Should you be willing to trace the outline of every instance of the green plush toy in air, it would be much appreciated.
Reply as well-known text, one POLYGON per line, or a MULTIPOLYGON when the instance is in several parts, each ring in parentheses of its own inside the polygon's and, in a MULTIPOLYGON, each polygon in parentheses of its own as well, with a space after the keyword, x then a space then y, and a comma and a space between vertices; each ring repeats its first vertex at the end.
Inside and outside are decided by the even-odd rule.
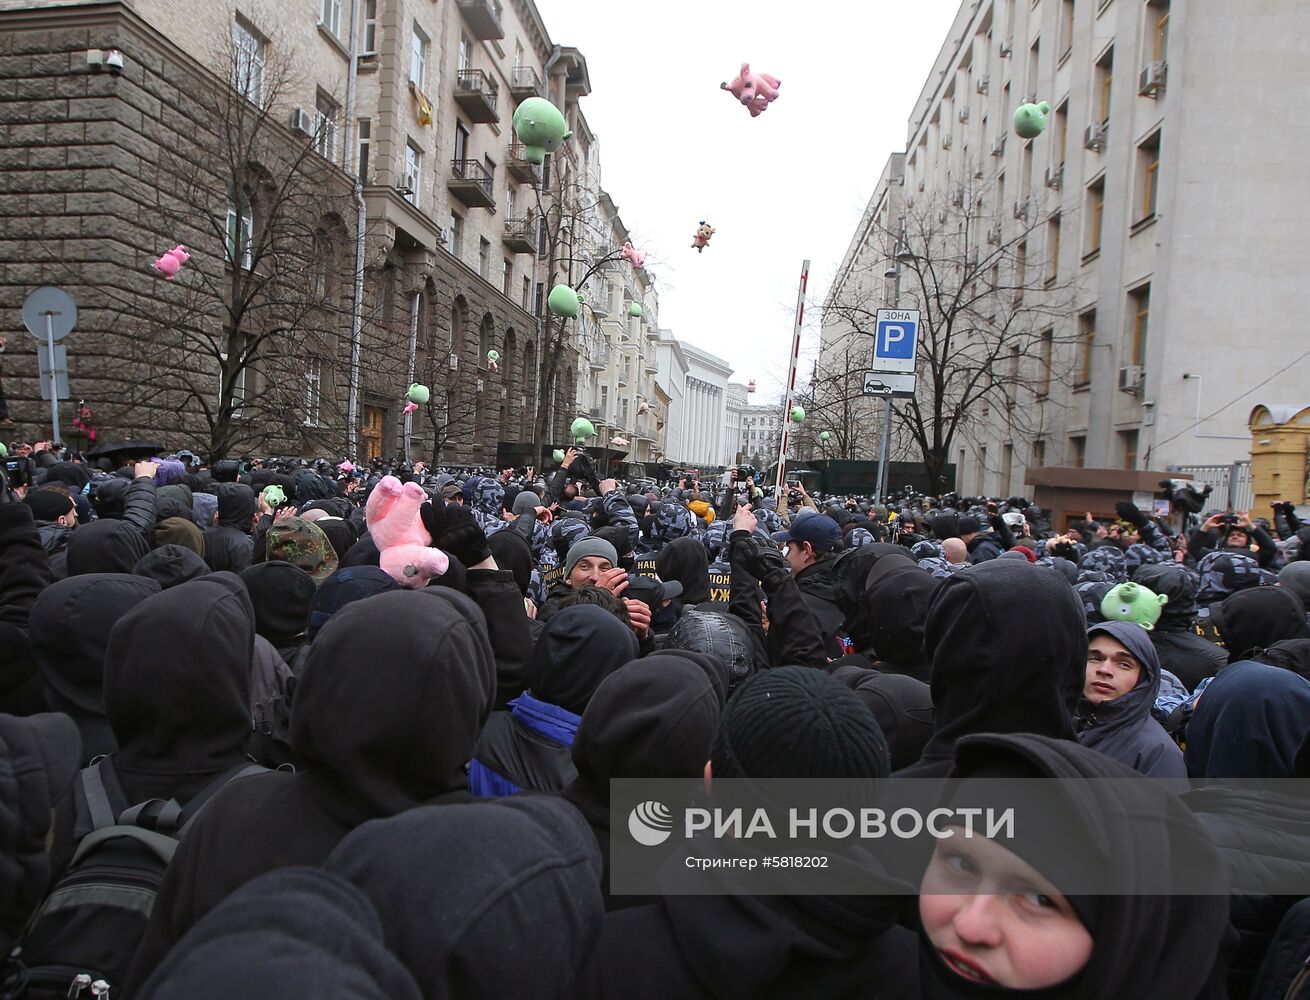
POLYGON ((270 484, 264 488, 261 495, 268 507, 276 509, 286 503, 286 497, 282 486, 275 484, 270 484))
POLYGON ((513 116, 513 130, 520 142, 524 144, 524 159, 533 164, 542 164, 546 153, 553 153, 572 135, 564 115, 552 104, 543 98, 531 97, 520 103, 513 116))
POLYGON ((1016 133, 1023 139, 1033 139, 1040 135, 1045 129, 1051 108, 1048 102, 1043 101, 1039 103, 1025 103, 1016 110, 1013 117, 1013 122, 1016 133))
POLYGON ((557 284, 552 288, 547 300, 548 307, 552 314, 563 317, 576 318, 579 314, 582 298, 574 289, 565 284, 557 284))
POLYGON ((1168 601, 1168 595, 1155 593, 1148 588, 1139 584, 1130 582, 1117 585, 1107 593, 1101 604, 1101 613, 1108 620, 1114 620, 1134 622, 1147 631, 1152 631, 1161 614, 1164 606, 1168 601))
POLYGON ((430 389, 424 384, 414 383, 409 386, 406 397, 410 402, 421 405, 427 404, 430 398, 430 389))

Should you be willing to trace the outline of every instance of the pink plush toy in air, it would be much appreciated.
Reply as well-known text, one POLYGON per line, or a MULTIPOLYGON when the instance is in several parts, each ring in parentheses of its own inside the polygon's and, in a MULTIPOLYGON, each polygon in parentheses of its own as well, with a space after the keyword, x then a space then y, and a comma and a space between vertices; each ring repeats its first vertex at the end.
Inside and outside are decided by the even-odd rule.
POLYGON ((420 408, 418 404, 412 401, 408 401, 402 410, 402 415, 407 415, 418 410, 420 408))
POLYGON ((730 92, 743 105, 747 107, 752 117, 756 117, 765 110, 771 102, 777 98, 781 81, 769 75, 760 73, 752 73, 748 63, 743 63, 738 76, 730 83, 722 83, 720 88, 730 92))
POLYGON ((183 264, 191 258, 184 245, 179 245, 167 251, 152 263, 154 269, 167 280, 173 280, 183 264))
POLYGON ((708 225, 704 220, 700 220, 699 224, 693 235, 693 243, 690 245, 701 253, 715 232, 714 227, 708 225))
POLYGON ((449 564, 448 556, 439 549, 431 547, 431 538, 422 521, 418 508, 429 499, 421 486, 413 482, 402 485, 395 476, 384 476, 372 492, 366 504, 366 522, 370 536, 379 548, 379 566, 403 587, 417 589, 426 586, 431 579, 445 573, 449 564))
POLYGON ((630 242, 625 242, 622 251, 622 256, 630 262, 634 269, 643 269, 645 257, 644 253, 637 251, 630 242))

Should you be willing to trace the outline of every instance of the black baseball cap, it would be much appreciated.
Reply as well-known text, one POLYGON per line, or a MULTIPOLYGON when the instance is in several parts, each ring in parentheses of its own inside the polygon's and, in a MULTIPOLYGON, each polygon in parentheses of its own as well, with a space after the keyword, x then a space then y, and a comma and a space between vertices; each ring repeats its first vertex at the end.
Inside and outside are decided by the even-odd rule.
POLYGON ((831 517, 821 514, 815 514, 796 518, 788 530, 773 535, 774 540, 785 544, 793 541, 800 542, 808 542, 815 551, 831 551, 836 549, 842 534, 837 522, 831 517))
POLYGON ((662 581, 655 578, 645 576, 629 575, 629 588, 623 593, 624 597, 643 602, 653 611, 659 610, 664 601, 681 596, 684 586, 678 581, 662 581))

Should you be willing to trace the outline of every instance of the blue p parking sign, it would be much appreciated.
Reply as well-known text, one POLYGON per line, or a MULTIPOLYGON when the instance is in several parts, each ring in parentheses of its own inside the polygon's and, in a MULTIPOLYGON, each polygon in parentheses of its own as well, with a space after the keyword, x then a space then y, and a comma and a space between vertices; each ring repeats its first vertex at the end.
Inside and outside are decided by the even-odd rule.
POLYGON ((874 371, 893 372, 914 372, 920 314, 919 310, 880 309, 877 313, 872 367, 874 371))

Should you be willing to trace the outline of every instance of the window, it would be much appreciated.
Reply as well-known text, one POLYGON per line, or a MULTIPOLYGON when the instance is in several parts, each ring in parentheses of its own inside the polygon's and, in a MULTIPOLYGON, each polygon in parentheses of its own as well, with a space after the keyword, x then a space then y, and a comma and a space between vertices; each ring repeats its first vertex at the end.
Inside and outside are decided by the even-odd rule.
POLYGON ((1023 148, 1021 156, 1021 170, 1020 189, 1017 194, 1020 200, 1026 200, 1031 196, 1033 181, 1034 145, 1030 142, 1023 148))
POLYGON ((305 376, 306 388, 304 423, 308 425, 316 425, 320 422, 321 388, 321 359, 309 356, 306 360, 305 376))
POLYGON ((1027 73, 1025 95, 1030 99, 1037 96, 1040 47, 1040 38, 1031 43, 1028 62, 1026 69, 1027 73))
POLYGON ((625 428, 629 427, 629 399, 625 397, 620 400, 621 426, 625 428))
POLYGON ((484 155, 484 159, 483 164, 485 168, 487 176, 487 186, 489 190, 494 189, 496 165, 495 161, 488 155, 484 155))
POLYGON ((979 448, 978 453, 978 493, 982 494, 986 494, 987 474, 987 448, 984 446, 979 448))
POLYGON ((1057 281, 1061 238, 1061 217, 1057 214, 1052 216, 1047 225, 1047 249, 1048 253, 1045 282, 1048 286, 1057 281))
POLYGON ((1084 259, 1089 259, 1100 252, 1102 239, 1102 227, 1105 199, 1105 180, 1103 176, 1095 181, 1088 187, 1087 200, 1087 246, 1084 259))
POLYGON ((253 265, 253 213, 247 192, 243 191, 230 193, 227 208, 226 230, 227 236, 227 263, 232 264, 239 260, 242 269, 250 270, 253 265))
POLYGON ((1047 330, 1040 335, 1040 349, 1039 396, 1044 397, 1049 395, 1052 379, 1054 335, 1054 330, 1047 330))
POLYGON ((1075 0, 1062 0, 1060 14, 1058 41, 1058 59, 1061 63, 1070 54, 1073 43, 1073 31, 1075 0))
POLYGON ((1014 279, 1013 300, 1016 305, 1023 301, 1026 279, 1027 257, 1027 242, 1023 241, 1018 246, 1016 250, 1014 269, 1014 279))
POLYGON ((1137 221, 1142 222, 1154 218, 1157 206, 1161 134, 1158 130, 1138 146, 1137 164, 1139 189, 1141 193, 1139 204, 1140 215, 1137 221))
POLYGON ((429 40, 425 33, 415 24, 412 31, 411 44, 411 50, 410 83, 420 90, 424 88, 426 80, 426 66, 429 44, 429 40))
POLYGON ((1091 309, 1079 315, 1078 320, 1078 331, 1080 355, 1077 386, 1085 386, 1090 383, 1092 375, 1096 328, 1096 309, 1091 309))
POLYGON ((1046 442, 1041 439, 1037 439, 1033 444, 1031 463, 1031 467, 1042 468, 1045 464, 1046 442))
POLYGON ((472 45, 469 39, 466 35, 461 34, 457 52, 457 70, 462 73, 470 68, 472 53, 472 45))
POLYGON ((335 254, 331 239, 326 232, 320 231, 315 234, 313 241, 313 255, 310 264, 310 299, 315 302, 327 302, 332 291, 332 272, 335 254))
POLYGON ((1144 366, 1146 357, 1150 304, 1150 287, 1149 283, 1129 293, 1129 311, 1131 323, 1131 350, 1129 363, 1133 365, 1144 366))
POLYGON ((484 367, 487 363, 487 353, 495 347, 494 328, 494 322, 491 314, 486 314, 481 322, 479 330, 479 357, 478 364, 484 367))
POLYGON ((531 295, 531 279, 527 276, 522 277, 521 300, 521 306, 524 311, 528 311, 530 307, 531 295))
POLYGON ((371 120, 367 118, 359 118, 357 124, 357 145, 356 168, 359 179, 365 184, 369 183, 369 156, 370 152, 371 120))
POLYGON ((491 246, 489 241, 485 238, 479 238, 479 274, 484 280, 489 279, 490 253, 491 246))
POLYGON ((419 202, 419 193, 423 152, 411 141, 407 141, 405 149, 405 172, 401 187, 403 197, 412 204, 417 206, 419 202))
POLYGON ((599 407, 602 420, 606 419, 608 412, 608 385, 603 384, 600 386, 599 401, 599 407))
POLYGON ((1062 169, 1066 162, 1066 156, 1068 132, 1068 102, 1066 101, 1055 110, 1055 128, 1054 132, 1055 146, 1055 155, 1054 160, 1062 169))
POLYGON ((502 286, 502 293, 508 298, 512 293, 513 264, 509 258, 504 258, 503 263, 502 286))
POLYGON ((238 17, 233 26, 233 72, 232 87, 240 94, 256 104, 261 103, 263 76, 266 61, 265 40, 250 26, 238 17))
POLYGON ((469 131, 465 125, 461 122, 457 121, 455 126, 454 159, 461 162, 467 158, 467 151, 469 136, 469 131))
POLYGON ((506 189, 506 221, 516 219, 515 211, 516 203, 516 189, 510 184, 506 189))
POLYGON ((462 257, 463 218, 459 214, 452 212, 450 222, 450 244, 451 252, 457 257, 462 257))
POLYGON ((338 109, 336 104, 326 95, 319 91, 316 101, 315 126, 313 140, 314 147, 319 154, 329 161, 335 161, 335 152, 336 124, 338 109))
POLYGON ((1081 468, 1085 466, 1086 456, 1086 438, 1083 434, 1069 437, 1070 448, 1072 463, 1074 467, 1081 468))
POLYGON ((521 43, 516 42, 515 48, 514 69, 520 69, 524 64, 524 51, 521 43))
POLYGON ((995 197, 994 214, 998 217, 1006 210, 1005 197, 1005 174, 1003 170, 997 176, 995 184, 995 197))
POLYGON ((541 315, 545 298, 544 283, 538 281, 535 286, 534 311, 534 315, 541 315))
POLYGON ((1168 60, 1168 41, 1170 14, 1170 7, 1169 0, 1148 0, 1146 11, 1154 61, 1159 62, 1168 60))
POLYGON ((1113 68, 1113 49, 1109 49, 1097 64, 1095 72, 1097 95, 1095 106, 1099 115, 1099 120, 1103 126, 1109 121, 1111 105, 1113 68))
POLYGON ((364 0, 363 11, 363 53, 374 53, 378 51, 377 42, 377 0, 364 0))
POLYGON ((341 0, 322 0, 319 24, 335 36, 339 36, 340 32, 341 8, 341 0))
POLYGON ((1137 465, 1139 432, 1135 429, 1119 432, 1120 446, 1122 454, 1122 468, 1128 470, 1135 469, 1137 465))
POLYGON ((1003 448, 1002 468, 1001 469, 1000 493, 1004 495, 1009 493, 1013 470, 1013 461, 1014 449, 1013 444, 1006 443, 1003 448))
MULTIPOLYGON (((246 393, 246 377, 248 369, 243 365, 236 375, 232 383, 231 398, 232 407, 231 413, 234 418, 239 418, 242 414, 242 407, 246 393)), ((225 390, 225 370, 229 357, 228 353, 220 353, 219 383, 218 387, 219 395, 219 406, 222 407, 222 400, 225 390)))

